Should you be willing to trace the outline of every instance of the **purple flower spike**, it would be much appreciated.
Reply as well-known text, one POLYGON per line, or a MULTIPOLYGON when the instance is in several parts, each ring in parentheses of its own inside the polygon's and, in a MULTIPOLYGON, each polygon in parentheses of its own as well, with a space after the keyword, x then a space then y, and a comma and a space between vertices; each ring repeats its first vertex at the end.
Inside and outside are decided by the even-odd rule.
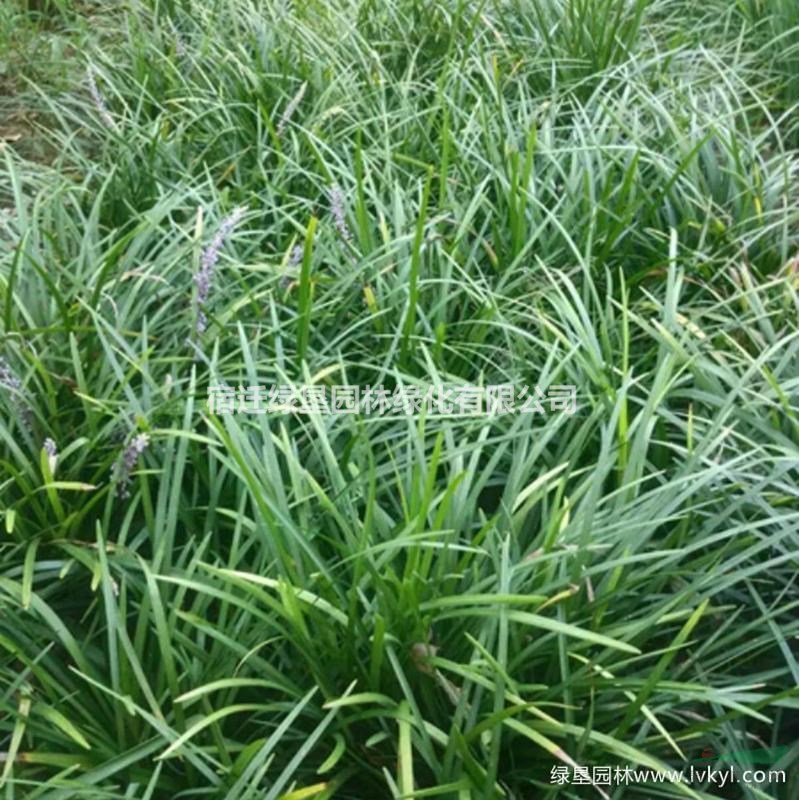
POLYGON ((343 195, 339 186, 334 183, 329 192, 329 199, 331 211, 335 226, 339 234, 346 242, 350 242, 352 237, 345 218, 345 205, 343 195))
POLYGON ((0 357, 0 386, 16 391, 20 391, 22 386, 21 381, 16 377, 7 361, 2 357, 0 357))
POLYGON ((24 427, 30 430, 33 424, 33 414, 31 409, 22 397, 23 389, 22 382, 14 373, 7 361, 2 357, 0 357, 0 387, 5 389, 11 394, 11 402, 15 407, 20 421, 24 427))
POLYGON ((217 233, 211 243, 203 252, 199 271, 194 276, 194 281, 197 288, 197 310, 196 333, 201 334, 207 329, 207 319, 204 309, 210 296, 214 272, 221 250, 232 231, 244 215, 246 208, 240 207, 232 212, 222 223, 217 233))
POLYGON ((105 126, 110 129, 115 129, 116 125, 108 109, 104 99, 96 83, 92 67, 88 67, 86 80, 90 93, 99 116, 105 126))
POLYGON ((303 82, 299 90, 287 105, 279 121, 276 132, 278 137, 282 136, 293 115, 300 103, 305 93, 307 86, 307 82, 303 82))
POLYGON ((140 457, 149 444, 149 436, 143 433, 136 436, 131 442, 125 450, 116 466, 115 477, 118 483, 117 490, 117 495, 121 498, 126 498, 130 496, 129 487, 132 473, 140 457))

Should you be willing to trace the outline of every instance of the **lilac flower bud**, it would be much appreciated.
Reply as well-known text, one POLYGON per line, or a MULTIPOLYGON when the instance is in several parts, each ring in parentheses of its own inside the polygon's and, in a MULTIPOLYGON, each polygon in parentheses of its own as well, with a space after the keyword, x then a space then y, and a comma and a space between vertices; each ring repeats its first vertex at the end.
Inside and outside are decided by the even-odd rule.
POLYGON ((51 474, 55 472, 58 456, 57 446, 53 439, 48 437, 43 441, 43 448, 48 457, 48 462, 51 474))
POLYGON ((290 287, 296 278, 296 274, 292 275, 303 259, 304 253, 304 246, 297 244, 292 250, 287 263, 287 271, 280 279, 279 286, 283 291, 290 287))

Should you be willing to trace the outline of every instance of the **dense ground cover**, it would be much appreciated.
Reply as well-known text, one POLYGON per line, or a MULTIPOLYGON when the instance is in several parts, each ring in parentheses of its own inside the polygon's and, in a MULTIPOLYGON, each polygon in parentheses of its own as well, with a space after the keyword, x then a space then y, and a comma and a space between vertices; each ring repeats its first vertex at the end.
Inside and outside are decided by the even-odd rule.
POLYGON ((0 7, 0 794, 4 798, 226 798, 514 798, 796 798, 799 772, 799 491, 799 212, 798 201, 799 6, 791 0, 401 0, 346 2, 247 0, 99 3, 60 0, 0 7), (422 415, 213 413, 207 390, 219 385, 577 386, 577 411, 446 418, 422 415), (553 785, 556 767, 688 765, 781 770, 785 775, 719 789, 704 782, 619 786, 553 785))

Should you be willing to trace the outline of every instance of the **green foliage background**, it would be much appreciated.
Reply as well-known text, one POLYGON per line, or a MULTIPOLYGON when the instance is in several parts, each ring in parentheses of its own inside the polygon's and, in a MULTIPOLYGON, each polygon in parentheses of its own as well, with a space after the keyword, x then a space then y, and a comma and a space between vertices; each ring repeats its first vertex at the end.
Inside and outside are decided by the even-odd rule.
POLYGON ((669 783, 602 790, 621 798, 795 798, 799 757, 798 566, 799 538, 798 192, 799 8, 793 0, 334 0, 195 0, 110 3, 47 0, 0 7, 0 550, 0 795, 4 798, 168 800, 433 797, 462 800, 596 797, 598 787, 551 785, 554 765, 680 766, 710 749, 742 770, 768 753, 787 779, 718 789, 669 783), (213 414, 206 401, 209 385, 576 385, 579 412, 468 418, 213 414), (200 336, 193 277, 225 217, 241 206, 245 217, 223 244, 200 336), (134 436, 150 437, 123 499, 114 473, 134 436), (337 229, 328 197, 340 186, 349 239, 337 229))

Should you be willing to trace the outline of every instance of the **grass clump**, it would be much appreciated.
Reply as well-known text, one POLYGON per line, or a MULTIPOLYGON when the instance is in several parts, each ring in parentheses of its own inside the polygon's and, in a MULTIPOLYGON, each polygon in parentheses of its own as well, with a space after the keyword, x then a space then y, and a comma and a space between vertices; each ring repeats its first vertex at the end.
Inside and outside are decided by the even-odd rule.
POLYGON ((793 798, 797 787, 799 682, 797 656, 799 265, 795 185, 797 162, 791 61, 774 58, 798 36, 791 3, 700 4, 687 0, 329 3, 234 0, 130 3, 118 6, 74 2, 2 11, 0 41, 24 34, 22 52, 50 34, 70 43, 58 74, 25 68, 2 100, 40 115, 33 148, 8 140, 0 150, 0 548, 0 792, 5 798, 252 799, 438 797, 455 800, 611 797, 793 798), (458 416, 387 414, 224 414, 208 406, 209 389, 244 386, 385 387, 577 386, 577 411, 458 416), (557 767, 683 768, 698 763, 742 771, 767 763, 761 777, 720 790, 706 780, 595 786, 552 783, 557 767))

